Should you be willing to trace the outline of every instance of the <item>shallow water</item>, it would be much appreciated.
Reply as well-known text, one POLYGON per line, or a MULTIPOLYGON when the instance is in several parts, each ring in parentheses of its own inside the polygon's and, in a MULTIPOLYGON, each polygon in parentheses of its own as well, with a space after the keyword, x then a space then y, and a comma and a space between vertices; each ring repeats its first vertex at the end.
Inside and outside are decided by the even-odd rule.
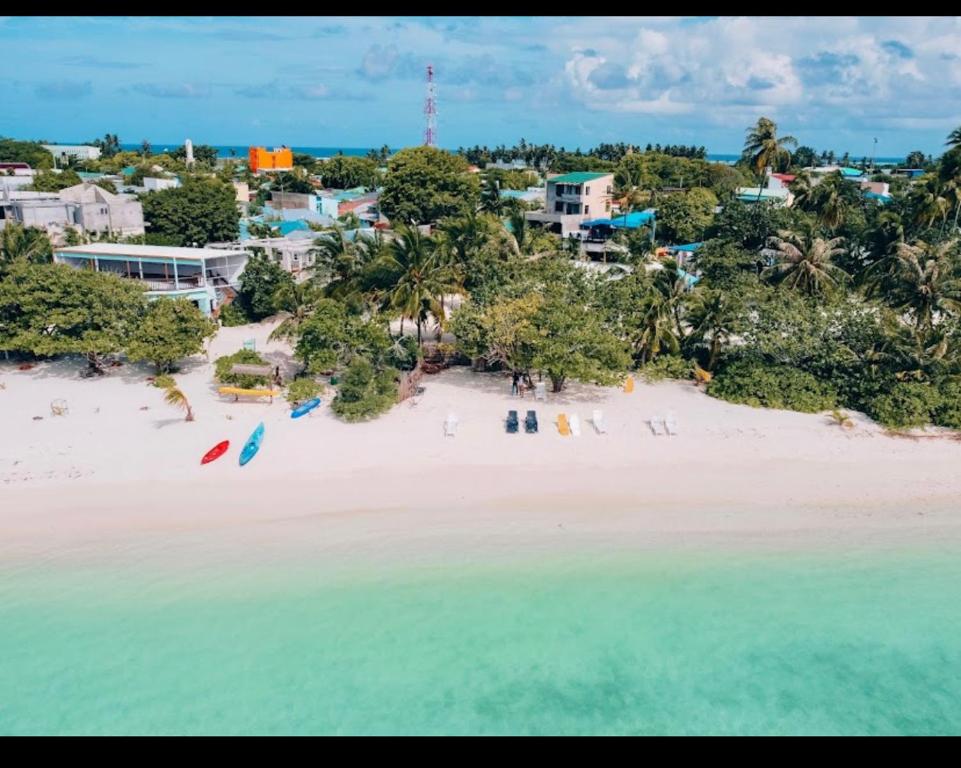
POLYGON ((0 571, 0 733, 5 734, 885 734, 961 734, 961 559, 956 551, 929 549, 856 555, 677 553, 570 556, 494 565, 400 566, 365 570, 362 562, 338 572, 302 562, 244 567, 223 563, 160 572, 153 568, 37 564, 0 571))

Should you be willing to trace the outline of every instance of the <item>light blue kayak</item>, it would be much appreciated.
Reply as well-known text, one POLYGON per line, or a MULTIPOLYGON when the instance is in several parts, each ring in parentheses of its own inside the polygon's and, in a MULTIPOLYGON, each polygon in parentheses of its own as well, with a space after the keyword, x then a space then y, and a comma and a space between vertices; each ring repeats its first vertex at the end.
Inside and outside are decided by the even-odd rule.
POLYGON ((265 429, 262 421, 247 440, 240 455, 239 463, 242 467, 256 455, 260 448, 263 438, 265 429))
POLYGON ((291 418, 295 419, 307 414, 321 404, 321 399, 315 397, 303 403, 291 412, 291 418))

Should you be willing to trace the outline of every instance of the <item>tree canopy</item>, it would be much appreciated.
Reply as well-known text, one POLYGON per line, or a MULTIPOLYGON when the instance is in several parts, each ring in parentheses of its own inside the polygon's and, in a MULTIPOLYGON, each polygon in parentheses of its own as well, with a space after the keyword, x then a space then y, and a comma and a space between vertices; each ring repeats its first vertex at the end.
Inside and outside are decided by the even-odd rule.
POLYGON ((462 215, 476 208, 479 195, 479 182, 476 176, 468 172, 468 163, 464 158, 433 147, 416 147, 399 151, 390 159, 379 203, 380 209, 389 219, 411 224, 422 224, 434 222, 444 217, 462 215))
POLYGON ((233 186, 216 179, 190 176, 178 187, 149 192, 140 197, 145 223, 149 221, 148 236, 161 236, 169 244, 178 246, 205 245, 209 242, 228 241, 238 238, 240 216, 235 199, 236 195, 233 186))

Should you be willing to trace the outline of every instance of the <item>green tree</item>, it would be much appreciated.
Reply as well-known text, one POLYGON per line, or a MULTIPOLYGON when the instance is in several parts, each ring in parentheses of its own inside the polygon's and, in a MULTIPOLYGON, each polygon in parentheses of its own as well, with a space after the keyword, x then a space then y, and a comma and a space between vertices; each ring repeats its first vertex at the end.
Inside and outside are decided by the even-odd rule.
POLYGON ((348 366, 345 372, 337 394, 331 404, 332 411, 345 421, 352 422, 369 419, 389 410, 397 400, 397 370, 390 367, 379 369, 362 357, 355 357, 348 366))
POLYGON ((379 202, 380 211, 392 220, 415 224, 434 222, 446 216, 463 215, 477 207, 479 191, 477 176, 468 172, 468 163, 464 158, 433 147, 418 147, 401 150, 391 158, 379 202))
POLYGON ((397 236, 390 244, 386 264, 389 271, 393 276, 390 303, 391 308, 400 311, 402 318, 410 318, 416 323, 418 344, 422 339, 422 325, 432 314, 443 327, 445 316, 441 302, 445 293, 456 290, 456 283, 451 271, 438 256, 436 242, 429 236, 422 234, 419 229, 403 226, 396 229, 397 236))
POLYGON ((151 234, 167 238, 173 245, 188 246, 194 243, 203 246, 210 242, 235 240, 239 235, 239 213, 235 200, 235 191, 232 186, 215 179, 188 177, 180 187, 145 193, 141 198, 144 220, 151 222, 151 234))
POLYGON ((377 186, 379 179, 379 174, 376 163, 372 160, 364 157, 335 156, 322 163, 319 170, 321 181, 325 187, 339 189, 348 189, 358 187, 372 189, 377 186))
POLYGON ((253 321, 257 322, 279 311, 278 300, 281 290, 293 283, 293 277, 279 265, 273 261, 260 249, 254 249, 240 277, 240 290, 236 300, 241 306, 246 315, 253 321))
POLYGON ((17 263, 49 263, 52 258, 52 248, 49 238, 44 230, 33 227, 26 227, 16 222, 7 222, 6 226, 0 231, 0 278, 4 275, 7 270, 17 263))
POLYGON ((124 351, 143 314, 145 298, 141 287, 134 282, 110 274, 76 269, 66 265, 44 264, 19 264, 10 270, 0 285, 0 348, 45 356, 72 353, 86 354, 91 372, 103 373, 103 355, 124 351))
MULTIPOLYGON (((211 146, 202 144, 193 146, 193 154, 195 163, 212 168, 216 166, 218 155, 217 149, 211 146)), ((186 145, 182 145, 169 154, 172 158, 184 162, 186 161, 186 145)))
MULTIPOLYGON (((961 312, 961 281, 958 269, 958 240, 954 239, 937 244, 930 244, 920 241, 913 244, 901 243, 897 244, 897 260, 892 262, 884 298, 894 308, 909 312, 913 315, 916 329, 931 329, 942 314, 961 312)), ((875 281, 885 280, 882 272, 873 276, 875 281)))
POLYGON ((96 139, 89 143, 93 146, 100 147, 102 158, 112 158, 120 152, 120 143, 116 134, 106 133, 103 139, 96 139))
POLYGON ((811 148, 807 146, 800 146, 792 153, 791 160, 791 165, 799 169, 814 167, 817 163, 817 153, 811 148))
POLYGON ((686 319, 691 328, 688 340, 708 348, 708 356, 705 368, 709 371, 713 371, 724 347, 730 344, 732 338, 738 331, 740 314, 743 310, 737 293, 703 287, 694 290, 687 312, 686 319))
POLYGON ((174 299, 162 297, 148 303, 144 316, 133 332, 127 346, 127 355, 132 360, 148 360, 155 366, 159 375, 168 372, 178 360, 199 353, 203 348, 204 340, 216 333, 217 324, 204 316, 194 303, 182 298, 174 299))
POLYGON ((68 169, 58 172, 52 171, 41 171, 36 174, 30 188, 34 191, 53 192, 57 192, 63 189, 83 183, 81 177, 73 170, 68 169))
POLYGON ((959 127, 953 130, 949 135, 946 144, 953 148, 961 147, 961 125, 959 127))
POLYGON ((268 339, 293 339, 297 337, 300 328, 311 315, 317 302, 321 296, 321 289, 312 281, 306 281, 298 283, 293 281, 285 281, 280 284, 274 297, 274 305, 285 315, 283 320, 271 333, 268 339))
POLYGON ((714 212, 718 202, 717 197, 709 189, 695 188, 685 194, 671 195, 659 204, 657 211, 658 233, 666 242, 679 243, 689 243, 703 238, 705 232, 714 219, 714 212))
POLYGON ((28 141, 19 141, 12 139, 0 137, 0 162, 7 163, 26 163, 33 169, 49 169, 54 167, 54 156, 38 142, 28 141))

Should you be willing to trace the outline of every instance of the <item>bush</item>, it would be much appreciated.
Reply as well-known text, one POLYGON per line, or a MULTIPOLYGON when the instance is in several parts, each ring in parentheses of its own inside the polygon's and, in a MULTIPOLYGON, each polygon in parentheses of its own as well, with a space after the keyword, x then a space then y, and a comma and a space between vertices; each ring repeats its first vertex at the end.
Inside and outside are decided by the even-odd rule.
POLYGON ((961 381, 955 380, 943 382, 940 388, 940 403, 934 411, 934 424, 955 429, 961 429, 961 381))
POLYGON ((707 394, 730 402, 750 405, 754 407, 766 407, 814 413, 835 407, 836 394, 832 386, 821 382, 811 374, 786 365, 766 364, 755 361, 742 360, 731 363, 721 370, 707 386, 707 394))
POLYGON ((233 302, 222 307, 219 314, 219 318, 224 327, 233 327, 247 324, 251 322, 243 308, 238 302, 233 302))
POLYGON ((897 382, 885 393, 871 399, 867 404, 867 412, 874 420, 887 427, 900 429, 924 426, 932 422, 932 413, 939 409, 941 398, 939 391, 931 384, 920 382, 897 382))
POLYGON ((270 381, 270 377, 241 374, 231 374, 230 370, 234 364, 268 365, 269 363, 254 351, 243 349, 231 355, 223 356, 215 361, 216 378, 220 383, 245 388, 254 388, 260 385, 267 385, 270 381))
POLYGON ((311 378, 307 377, 302 377, 294 380, 289 384, 286 395, 288 402, 295 404, 299 404, 315 397, 322 391, 323 385, 311 378))
POLYGON ((348 366, 343 376, 338 393, 330 405, 336 415, 348 422, 365 420, 381 414, 390 409, 397 399, 396 369, 389 367, 378 372, 370 362, 360 357, 355 357, 348 366))
POLYGON ((175 381, 173 377, 169 375, 158 375, 153 382, 153 386, 158 388, 165 389, 175 386, 175 381))
POLYGON ((675 355, 661 355, 639 369, 639 375, 648 383, 671 379, 691 379, 693 367, 691 361, 675 355))

